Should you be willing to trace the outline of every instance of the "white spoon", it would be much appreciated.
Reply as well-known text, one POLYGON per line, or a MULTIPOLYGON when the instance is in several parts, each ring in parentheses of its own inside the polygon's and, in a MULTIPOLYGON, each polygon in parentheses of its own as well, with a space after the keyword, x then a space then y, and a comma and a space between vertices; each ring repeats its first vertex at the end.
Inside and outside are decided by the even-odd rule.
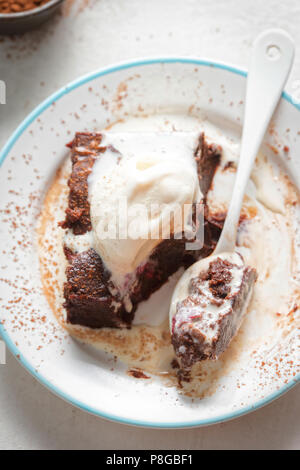
MULTIPOLYGON (((222 232, 217 245, 212 255, 195 263, 184 274, 179 281, 173 293, 169 315, 171 332, 177 305, 188 296, 188 285, 190 280, 200 274, 203 270, 207 270, 210 263, 217 258, 227 259, 231 262, 240 262, 240 257, 235 251, 237 233, 241 209, 246 188, 255 159, 272 116, 278 103, 293 62, 294 52, 294 44, 292 39, 285 31, 273 29, 260 34, 254 44, 251 61, 250 70, 247 81, 246 100, 243 131, 239 163, 231 200, 222 232)), ((248 304, 252 289, 250 289, 243 301, 248 304)), ((238 329, 242 320, 241 314, 233 334, 234 335, 238 329)))

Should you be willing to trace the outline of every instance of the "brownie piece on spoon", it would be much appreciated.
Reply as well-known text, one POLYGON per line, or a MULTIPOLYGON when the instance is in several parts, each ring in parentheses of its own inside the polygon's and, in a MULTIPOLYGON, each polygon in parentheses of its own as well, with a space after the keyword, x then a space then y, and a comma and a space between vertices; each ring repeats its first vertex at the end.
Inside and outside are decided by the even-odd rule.
POLYGON ((239 253, 229 253, 220 255, 212 256, 192 266, 187 270, 174 292, 171 307, 171 320, 172 342, 181 368, 188 369, 192 367, 194 363, 207 359, 217 359, 221 353, 225 351, 238 330, 246 313, 253 287, 257 277, 256 270, 246 265, 239 253), (199 263, 201 263, 201 270, 199 271, 199 263))

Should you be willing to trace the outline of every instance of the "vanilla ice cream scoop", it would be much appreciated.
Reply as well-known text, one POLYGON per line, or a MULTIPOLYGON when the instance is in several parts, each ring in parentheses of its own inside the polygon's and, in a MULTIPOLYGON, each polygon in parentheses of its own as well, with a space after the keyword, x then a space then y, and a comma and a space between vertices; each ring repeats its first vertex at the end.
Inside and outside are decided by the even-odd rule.
POLYGON ((90 209, 95 248, 107 268, 111 273, 111 279, 121 291, 126 290, 132 281, 135 270, 147 260, 152 251, 162 239, 169 238, 171 234, 181 233, 186 230, 191 222, 192 205, 201 201, 202 197, 194 154, 198 143, 199 133, 191 132, 175 132, 171 133, 105 133, 102 143, 107 146, 107 150, 95 164, 89 179, 89 191, 90 209))

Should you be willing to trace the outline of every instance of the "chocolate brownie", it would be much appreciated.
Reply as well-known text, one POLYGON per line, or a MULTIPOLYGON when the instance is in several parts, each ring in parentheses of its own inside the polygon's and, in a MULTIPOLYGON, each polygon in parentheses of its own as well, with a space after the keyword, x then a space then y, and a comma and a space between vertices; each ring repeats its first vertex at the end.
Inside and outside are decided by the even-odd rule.
MULTIPOLYGON (((188 267, 200 257, 206 256, 212 252, 220 234, 220 228, 207 218, 207 211, 205 207, 205 197, 209 189, 216 169, 220 161, 221 149, 213 144, 207 144, 204 134, 201 132, 195 155, 198 171, 200 188, 204 196, 204 245, 201 250, 187 251, 185 247, 186 238, 163 240, 153 251, 149 258, 147 263, 137 269, 136 276, 136 281, 132 290, 125 299, 120 298, 116 289, 109 280, 110 274, 104 267, 100 257, 92 248, 82 253, 73 253, 67 248, 66 255, 69 264, 66 271, 67 280, 64 288, 65 306, 68 322, 96 328, 107 327, 115 327, 122 328, 130 325, 139 302, 146 299, 166 282, 170 276, 181 267, 188 267)), ((88 177, 96 160, 106 151, 106 147, 101 145, 102 137, 101 133, 76 133, 74 140, 69 145, 71 149, 72 172, 68 182, 70 190, 65 220, 60 224, 62 228, 72 230, 74 235, 81 235, 91 230, 90 207, 88 199, 88 177)), ((195 210, 192 218, 195 224, 200 214, 195 210)))
POLYGON ((100 154, 106 151, 106 147, 101 146, 102 137, 101 133, 76 133, 74 140, 67 145, 71 150, 72 172, 68 182, 69 190, 68 206, 66 210, 66 219, 60 224, 63 229, 71 228, 76 236, 82 234, 92 229, 90 215, 90 205, 88 199, 88 177, 96 160, 100 154))
POLYGON ((194 363, 207 359, 217 359, 221 353, 225 351, 240 326, 247 304, 247 300, 257 277, 256 270, 246 265, 242 262, 237 265, 228 260, 218 257, 209 264, 208 269, 199 273, 199 276, 191 279, 188 288, 188 296, 176 304, 176 312, 173 318, 172 329, 172 343, 182 369, 190 369, 194 363))

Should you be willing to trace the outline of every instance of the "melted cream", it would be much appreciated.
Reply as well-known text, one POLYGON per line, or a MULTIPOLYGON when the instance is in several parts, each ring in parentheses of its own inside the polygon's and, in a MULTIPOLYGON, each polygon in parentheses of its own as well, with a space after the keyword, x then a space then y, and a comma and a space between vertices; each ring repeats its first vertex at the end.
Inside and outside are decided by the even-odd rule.
MULTIPOLYGON (((183 391, 198 396, 205 390, 214 391, 214 385, 220 376, 237 371, 241 361, 250 362, 255 350, 255 358, 259 354, 264 358, 280 348, 295 330, 296 313, 290 314, 295 304, 299 304, 299 283, 300 263, 298 255, 299 243, 296 239, 297 223, 297 192, 288 179, 263 156, 259 156, 248 188, 243 207, 244 220, 240 227, 238 237, 238 248, 246 262, 257 269, 258 277, 246 317, 238 334, 228 349, 216 362, 206 361, 192 371, 193 380, 189 383, 183 383, 183 391), (256 170, 265 174, 263 179, 254 174, 256 170), (267 194, 272 194, 272 202, 267 194)), ((56 316, 72 336, 115 355, 131 367, 137 367, 156 374, 167 373, 174 378, 176 372, 169 366, 174 354, 170 341, 168 315, 172 292, 181 273, 177 274, 148 300, 140 304, 131 330, 116 330, 107 328, 96 330, 74 325, 66 324, 62 293, 65 274, 66 261, 62 249, 62 236, 68 237, 56 223, 63 219, 67 200, 67 180, 70 170, 70 165, 68 160, 51 188, 45 201, 45 209, 42 213, 39 239, 42 279, 47 297, 56 316), (57 261, 53 268, 53 255, 57 261), (51 244, 53 248, 51 252, 47 248, 51 244)), ((183 115, 155 115, 148 118, 134 118, 114 124, 113 130, 117 132, 169 132, 173 130, 197 133, 203 129, 209 140, 221 145, 224 150, 221 165, 217 172, 212 189, 208 195, 210 214, 217 214, 228 207, 235 172, 234 168, 224 168, 228 161, 238 162, 239 143, 224 131, 194 117, 183 115)), ((78 250, 84 250, 91 240, 84 236, 76 236, 76 246, 78 250)))

